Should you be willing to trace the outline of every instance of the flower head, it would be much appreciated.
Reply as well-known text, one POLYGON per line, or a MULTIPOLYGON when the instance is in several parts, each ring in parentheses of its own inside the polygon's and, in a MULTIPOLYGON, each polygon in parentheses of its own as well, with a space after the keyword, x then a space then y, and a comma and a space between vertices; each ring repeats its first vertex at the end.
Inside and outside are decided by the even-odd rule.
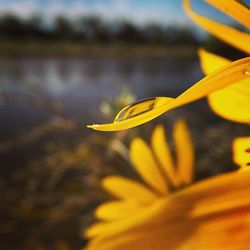
POLYGON ((97 208, 96 215, 101 221, 91 227, 86 231, 86 236, 91 239, 86 249, 103 250, 137 250, 194 249, 245 249, 249 248, 250 226, 250 202, 249 198, 250 186, 250 172, 235 172, 215 177, 193 184, 193 163, 194 159, 193 148, 188 131, 183 121, 178 121, 174 127, 173 136, 176 153, 176 162, 172 157, 168 144, 165 140, 165 134, 162 126, 157 126, 153 132, 151 140, 151 146, 147 145, 142 139, 137 138, 132 141, 130 149, 131 160, 135 168, 145 184, 121 177, 113 176, 104 178, 103 185, 106 190, 115 196, 118 200, 105 203, 97 208))
POLYGON ((116 176, 110 176, 103 179, 103 187, 110 193, 120 199, 119 201, 110 202, 99 207, 96 212, 97 218, 111 220, 128 216, 130 212, 134 212, 148 205, 152 205, 152 203, 161 197, 167 195, 172 191, 185 185, 189 185, 193 179, 193 171, 194 153, 190 135, 184 121, 180 119, 175 125, 173 129, 173 137, 176 154, 176 161, 172 155, 169 146, 166 140, 166 135, 163 126, 161 125, 156 126, 151 137, 151 143, 150 147, 142 138, 136 138, 131 142, 130 149, 130 155, 131 163, 145 184, 140 184, 140 183, 127 178, 116 176))

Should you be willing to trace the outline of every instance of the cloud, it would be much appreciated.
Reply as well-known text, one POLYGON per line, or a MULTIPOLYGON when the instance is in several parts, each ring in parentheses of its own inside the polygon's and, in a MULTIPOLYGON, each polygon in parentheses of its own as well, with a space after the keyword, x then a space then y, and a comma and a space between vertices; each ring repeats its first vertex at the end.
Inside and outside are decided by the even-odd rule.
POLYGON ((0 0, 0 11, 3 12, 12 12, 17 14, 23 17, 29 16, 31 13, 35 12, 37 8, 37 4, 34 1, 30 0, 11 1, 6 1, 2 0, 1 2, 0 0))

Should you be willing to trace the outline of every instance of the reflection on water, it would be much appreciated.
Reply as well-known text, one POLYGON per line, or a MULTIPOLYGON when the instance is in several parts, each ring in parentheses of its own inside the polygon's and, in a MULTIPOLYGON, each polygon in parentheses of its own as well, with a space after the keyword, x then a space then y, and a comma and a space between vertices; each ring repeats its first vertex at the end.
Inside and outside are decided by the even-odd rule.
MULTIPOLYGON (((95 59, 31 59, 24 58, 20 59, 0 60, 0 84, 1 92, 10 96, 14 96, 34 98, 37 100, 47 98, 62 101, 66 113, 70 116, 80 121, 91 120, 97 120, 99 103, 106 98, 115 96, 120 93, 121 89, 126 85, 139 99, 157 95, 163 96, 166 95, 175 96, 186 88, 195 81, 200 78, 201 74, 197 61, 184 59, 182 60, 175 59, 167 60, 139 60, 103 59, 93 60, 95 59)), ((25 116, 29 116, 29 120, 31 114, 23 106, 23 120, 26 120, 25 116)), ((12 112, 12 117, 16 109, 20 115, 20 107, 8 107, 12 112)), ((9 98, 8 104, 11 105, 14 98, 9 98)), ((39 115, 36 110, 35 118, 39 115)), ((0 110, 4 113, 4 106, 0 110)))

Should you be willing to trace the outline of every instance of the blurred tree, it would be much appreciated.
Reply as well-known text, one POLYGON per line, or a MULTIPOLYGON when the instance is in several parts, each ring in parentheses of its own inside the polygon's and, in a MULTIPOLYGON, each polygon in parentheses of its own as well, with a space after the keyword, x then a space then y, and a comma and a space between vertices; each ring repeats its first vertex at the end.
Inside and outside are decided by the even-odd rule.
POLYGON ((207 34, 202 41, 202 47, 209 51, 213 51, 213 52, 222 56, 226 55, 228 57, 232 60, 237 60, 235 59, 241 58, 245 56, 245 54, 237 49, 236 49, 213 36, 209 34, 207 34))
POLYGON ((163 27, 158 24, 151 23, 147 25, 143 28, 144 39, 145 38, 148 43, 153 44, 163 44, 167 39, 168 38, 164 36, 164 32, 163 27))
POLYGON ((4 36, 8 38, 22 38, 25 32, 24 25, 23 21, 18 17, 13 14, 7 13, 0 18, 0 29, 2 36, 4 36))
POLYGON ((45 34, 46 32, 43 27, 43 16, 39 14, 33 14, 26 22, 26 26, 27 36, 30 38, 39 37, 37 38, 41 38, 46 35, 45 34))
POLYGON ((185 27, 181 27, 179 30, 178 35, 176 37, 176 41, 180 44, 198 44, 198 40, 195 34, 192 30, 191 28, 185 27))
POLYGON ((86 42, 93 43, 99 42, 102 43, 108 42, 110 40, 109 37, 110 32, 105 24, 103 20, 96 16, 90 16, 86 17, 80 17, 78 20, 78 30, 83 33, 85 34, 85 36, 86 42))
POLYGON ((169 44, 175 44, 173 45, 179 44, 183 45, 192 44, 197 45, 199 44, 199 40, 197 35, 196 34, 191 28, 183 26, 169 25, 165 30, 165 36, 167 36, 167 40, 169 44))
POLYGON ((136 26, 130 22, 125 20, 119 24, 117 33, 116 38, 119 42, 127 42, 132 43, 139 42, 143 42, 144 40, 141 30, 136 26))
POLYGON ((62 14, 55 17, 52 21, 53 22, 45 20, 43 16, 37 13, 25 20, 12 14, 8 13, 0 17, 0 32, 1 40, 6 40, 8 44, 9 40, 15 41, 20 39, 27 40, 46 40, 47 42, 52 41, 74 41, 83 43, 100 44, 112 43, 149 44, 156 45, 197 44, 197 35, 189 28, 179 26, 175 24, 167 27, 163 25, 155 23, 150 23, 145 26, 136 25, 128 20, 122 20, 110 23, 105 22, 104 20, 97 16, 78 16, 73 19, 70 19, 62 14))
POLYGON ((59 15, 55 17, 54 22, 54 34, 55 38, 60 39, 64 39, 68 40, 72 37, 73 33, 73 27, 71 21, 64 16, 63 15, 59 15))

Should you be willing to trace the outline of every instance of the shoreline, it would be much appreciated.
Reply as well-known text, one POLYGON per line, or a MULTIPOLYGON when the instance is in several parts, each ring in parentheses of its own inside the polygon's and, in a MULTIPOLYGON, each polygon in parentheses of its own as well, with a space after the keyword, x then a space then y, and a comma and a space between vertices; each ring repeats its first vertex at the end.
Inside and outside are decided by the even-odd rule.
POLYGON ((198 47, 192 46, 171 45, 166 46, 162 45, 137 45, 109 44, 92 45, 76 43, 71 42, 67 43, 52 42, 48 43, 28 42, 23 41, 21 42, 0 42, 0 59, 7 58, 30 57, 56 57, 93 58, 111 58, 132 59, 136 58, 141 59, 158 59, 181 58, 192 58, 196 57, 196 52, 198 47))

